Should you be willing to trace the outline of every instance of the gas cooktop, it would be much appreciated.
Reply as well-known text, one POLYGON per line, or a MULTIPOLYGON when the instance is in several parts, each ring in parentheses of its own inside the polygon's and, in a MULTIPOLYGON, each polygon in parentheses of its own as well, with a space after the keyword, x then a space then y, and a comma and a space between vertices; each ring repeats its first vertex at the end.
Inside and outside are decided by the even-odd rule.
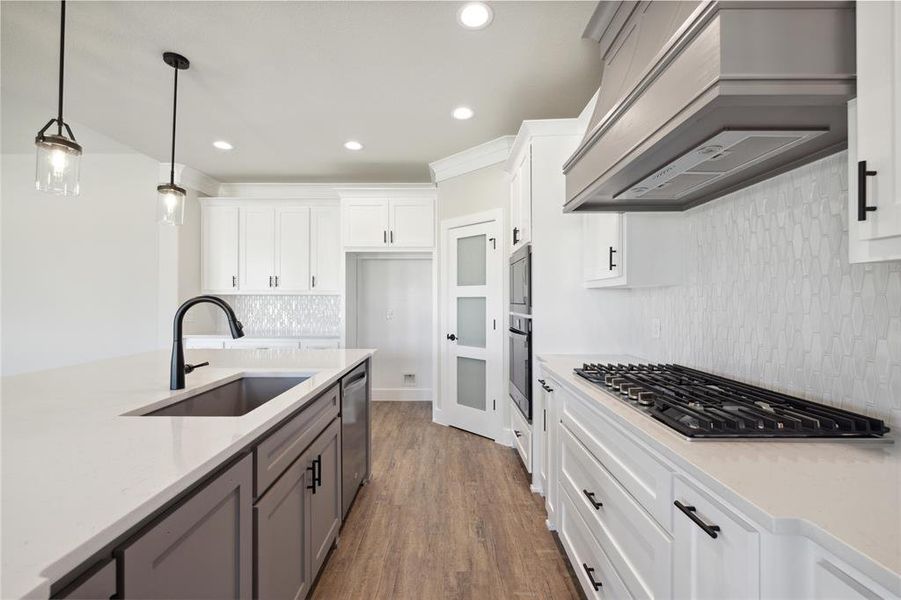
POLYGON ((623 400, 691 439, 799 439, 803 438, 854 439, 883 439, 890 429, 881 420, 783 394, 675 364, 586 364, 574 370, 576 374, 607 390, 618 394, 623 400))

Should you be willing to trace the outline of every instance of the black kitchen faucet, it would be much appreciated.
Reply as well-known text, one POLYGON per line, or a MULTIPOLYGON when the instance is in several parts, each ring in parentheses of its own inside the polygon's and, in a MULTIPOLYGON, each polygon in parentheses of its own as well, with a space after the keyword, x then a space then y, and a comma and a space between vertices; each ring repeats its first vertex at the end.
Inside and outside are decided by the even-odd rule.
POLYGON ((185 364, 183 345, 183 320, 186 313, 192 306, 202 303, 210 303, 218 306, 225 312, 228 322, 232 337, 237 338, 243 337, 243 326, 237 318, 231 306, 219 297, 208 295, 200 295, 192 298, 184 302, 176 311, 173 324, 173 341, 170 374, 170 390, 185 389, 185 375, 198 367, 210 364, 205 362, 194 365, 185 364))

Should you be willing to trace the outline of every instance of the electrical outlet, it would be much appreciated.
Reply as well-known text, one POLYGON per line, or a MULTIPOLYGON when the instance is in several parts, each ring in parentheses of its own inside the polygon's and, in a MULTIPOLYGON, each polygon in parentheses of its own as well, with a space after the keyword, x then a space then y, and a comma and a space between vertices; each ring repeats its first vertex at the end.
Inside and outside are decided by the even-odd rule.
POLYGON ((415 386, 416 383, 415 378, 415 374, 404 374, 403 377, 405 386, 415 386))
POLYGON ((651 339, 659 339, 661 335, 661 323, 659 318, 653 318, 651 321, 651 339))

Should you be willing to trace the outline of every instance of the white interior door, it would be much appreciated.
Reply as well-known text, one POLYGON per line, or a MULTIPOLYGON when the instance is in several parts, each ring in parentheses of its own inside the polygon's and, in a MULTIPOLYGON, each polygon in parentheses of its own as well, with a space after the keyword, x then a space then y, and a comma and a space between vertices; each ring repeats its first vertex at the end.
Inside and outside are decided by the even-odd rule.
POLYGON ((442 407, 445 423, 493 439, 500 439, 502 430, 501 405, 503 386, 502 255, 499 219, 486 220, 475 215, 471 223, 442 227, 444 275, 443 295, 444 351, 442 386, 443 392, 442 407))

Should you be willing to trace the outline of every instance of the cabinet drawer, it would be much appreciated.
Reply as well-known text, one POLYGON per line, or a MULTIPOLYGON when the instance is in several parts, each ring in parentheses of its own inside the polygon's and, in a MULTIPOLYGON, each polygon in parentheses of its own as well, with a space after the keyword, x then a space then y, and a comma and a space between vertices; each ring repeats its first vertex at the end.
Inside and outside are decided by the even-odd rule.
POLYGON ((680 477, 676 477, 674 487, 675 499, 683 508, 674 510, 673 536, 674 540, 673 582, 675 598, 706 598, 755 599, 760 597, 760 547, 759 536, 756 530, 727 508, 680 477))
POLYGON ((513 402, 511 401, 510 405, 511 417, 511 426, 513 433, 513 438, 514 446, 519 454, 526 468, 527 472, 532 473, 531 451, 532 447, 531 436, 531 427, 513 402))
POLYGON ((561 490, 559 504, 558 533, 580 583, 588 598, 597 599, 607 598, 621 600, 634 598, 618 575, 609 559, 588 530, 587 526, 575 508, 575 503, 566 490, 561 490), (590 576, 595 584, 601 584, 596 587, 589 578, 589 569, 591 569, 590 576))
POLYGON ((109 560, 94 567, 55 597, 61 599, 89 599, 93 600, 113 598, 117 591, 116 580, 116 560, 109 560))
POLYGON ((591 532, 604 549, 632 594, 638 598, 671 598, 671 539, 639 504, 635 501, 576 439, 566 427, 560 427, 561 447, 561 484, 574 500, 575 506, 591 532))
POLYGON ((338 414, 340 410, 340 388, 337 384, 318 398, 285 424, 258 444, 254 451, 256 471, 255 497, 260 497, 267 488, 275 481, 338 414))
POLYGON ((669 469, 657 460, 645 449, 611 422, 589 401, 568 392, 557 389, 562 407, 562 421, 582 444, 599 460, 616 479, 666 530, 670 531, 672 526, 672 475, 669 469))

